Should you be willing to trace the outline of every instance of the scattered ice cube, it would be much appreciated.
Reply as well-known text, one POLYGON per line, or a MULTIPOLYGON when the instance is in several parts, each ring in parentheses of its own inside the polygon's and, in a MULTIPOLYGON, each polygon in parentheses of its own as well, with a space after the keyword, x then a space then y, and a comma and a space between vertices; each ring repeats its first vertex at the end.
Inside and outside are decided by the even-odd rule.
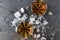
POLYGON ((53 15, 53 12, 51 11, 48 12, 49 15, 53 15))
POLYGON ((39 28, 42 26, 38 25, 36 26, 39 28))
POLYGON ((30 18, 30 21, 35 21, 35 18, 30 18))
POLYGON ((36 34, 33 34, 33 38, 36 38, 36 34))
POLYGON ((28 17, 25 13, 22 18, 24 18, 26 20, 28 17))
POLYGON ((41 37, 41 40, 48 40, 44 37, 41 37))
POLYGON ((12 22, 12 25, 15 26, 17 24, 14 24, 18 22, 17 21, 15 18, 12 22))
POLYGON ((45 36, 44 32, 42 35, 43 36, 45 36))
POLYGON ((34 24, 34 22, 33 21, 29 21, 29 24, 34 24))
POLYGON ((45 28, 43 25, 42 29, 44 30, 45 28))
POLYGON ((48 23, 45 19, 42 24, 43 25, 47 25, 48 23))
POLYGON ((41 21, 43 17, 44 16, 39 16, 38 19, 39 20, 41 21))
POLYGON ((54 40, 54 37, 50 37, 51 40, 54 40))
POLYGON ((17 33, 17 28, 19 27, 16 27, 15 30, 17 33))
POLYGON ((41 29, 37 28, 37 32, 41 31, 39 30, 41 29))
POLYGON ((17 19, 18 18, 21 16, 20 11, 19 13, 18 11, 14 13, 14 15, 17 19))
POLYGON ((21 13, 24 13, 24 8, 22 8, 20 9, 21 13))
POLYGON ((18 21, 22 19, 20 18, 18 18, 18 21))
POLYGON ((31 15, 31 17, 34 17, 34 15, 31 15))
POLYGON ((39 38, 40 36, 40 34, 36 34, 38 35, 35 37, 39 38))
POLYGON ((27 10, 29 7, 26 7, 27 10))
POLYGON ((50 34, 53 36, 55 36, 55 33, 50 34))
POLYGON ((34 18, 38 17, 36 15, 31 15, 30 17, 34 18))
POLYGON ((37 20, 36 19, 35 24, 39 24, 39 20, 37 20))
POLYGON ((25 13, 21 19, 21 21, 25 21, 28 17, 25 13))

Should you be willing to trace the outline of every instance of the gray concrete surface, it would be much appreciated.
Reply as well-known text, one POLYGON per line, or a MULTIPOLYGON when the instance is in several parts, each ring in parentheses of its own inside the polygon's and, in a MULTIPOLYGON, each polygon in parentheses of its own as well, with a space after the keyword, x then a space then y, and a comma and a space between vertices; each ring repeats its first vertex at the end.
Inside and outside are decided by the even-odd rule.
MULTIPOLYGON (((8 21, 13 20, 14 16, 13 17, 14 12, 15 12, 21 7, 23 7, 30 6, 33 0, 0 0, 0 40, 19 40, 20 39, 16 33, 14 31, 14 27, 9 26, 12 24, 8 21)), ((46 4, 47 2, 48 7, 48 11, 51 11, 55 14, 53 16, 49 16, 47 11, 47 13, 46 13, 45 17, 48 21, 50 25, 50 26, 55 28, 55 31, 57 31, 56 38, 56 40, 60 40, 60 0, 45 0, 46 4)), ((31 37, 30 39, 32 40, 31 37)))

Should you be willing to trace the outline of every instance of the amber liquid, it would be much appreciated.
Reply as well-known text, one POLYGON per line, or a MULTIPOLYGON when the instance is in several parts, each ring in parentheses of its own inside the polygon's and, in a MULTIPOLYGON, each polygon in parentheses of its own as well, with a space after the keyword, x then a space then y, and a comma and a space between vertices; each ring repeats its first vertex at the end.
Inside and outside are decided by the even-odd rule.
POLYGON ((47 5, 43 2, 42 2, 39 0, 34 0, 36 1, 32 3, 32 7, 30 8, 32 8, 32 12, 37 15, 44 15, 47 9, 47 5))

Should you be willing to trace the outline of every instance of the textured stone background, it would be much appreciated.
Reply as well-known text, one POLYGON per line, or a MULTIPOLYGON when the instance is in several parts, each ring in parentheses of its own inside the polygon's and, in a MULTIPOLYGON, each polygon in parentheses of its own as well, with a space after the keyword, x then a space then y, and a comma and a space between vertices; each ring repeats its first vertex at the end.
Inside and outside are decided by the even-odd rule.
MULTIPOLYGON (((0 40, 19 40, 20 39, 16 33, 14 31, 14 27, 9 26, 12 24, 8 21, 10 21, 13 20, 14 16, 13 17, 14 12, 15 12, 21 7, 23 7, 30 6, 33 0, 0 0, 0 40)), ((52 11, 53 12, 53 16, 49 16, 47 11, 47 13, 46 13, 45 17, 48 21, 51 27, 55 27, 55 31, 57 31, 56 38, 56 40, 60 40, 60 0, 45 0, 46 4, 47 2, 48 7, 48 11, 52 11)), ((31 38, 30 40, 32 40, 31 38)))

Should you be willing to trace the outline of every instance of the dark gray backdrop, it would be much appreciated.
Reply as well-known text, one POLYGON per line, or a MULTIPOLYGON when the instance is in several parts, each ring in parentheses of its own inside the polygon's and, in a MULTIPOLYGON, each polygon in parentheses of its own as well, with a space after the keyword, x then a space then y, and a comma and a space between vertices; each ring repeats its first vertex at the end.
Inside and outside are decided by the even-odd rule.
MULTIPOLYGON (((19 40, 20 39, 16 33, 14 31, 14 27, 9 26, 12 24, 8 21, 10 21, 13 20, 14 16, 13 17, 14 12, 16 12, 19 8, 24 7, 30 6, 33 0, 0 0, 0 40, 19 40)), ((53 15, 51 16, 48 15, 48 12, 46 13, 45 17, 48 21, 50 25, 50 26, 55 28, 55 31, 57 31, 56 38, 56 40, 60 40, 60 0, 45 0, 46 4, 47 2, 48 7, 48 11, 50 11, 54 12, 53 13, 53 15)), ((31 38, 31 40, 32 40, 32 39, 31 38)))

